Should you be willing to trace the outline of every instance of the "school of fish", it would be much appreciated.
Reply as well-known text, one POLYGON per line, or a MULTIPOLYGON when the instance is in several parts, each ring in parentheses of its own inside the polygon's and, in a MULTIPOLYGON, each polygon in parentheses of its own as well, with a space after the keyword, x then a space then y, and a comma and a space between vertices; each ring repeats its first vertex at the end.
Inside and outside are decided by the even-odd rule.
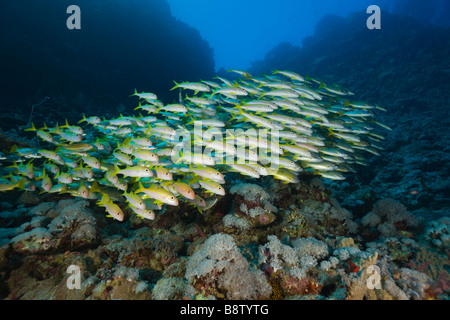
POLYGON ((138 100, 137 115, 121 116, 114 119, 105 119, 99 116, 84 117, 76 124, 65 123, 49 129, 45 124, 38 130, 32 122, 28 131, 33 131, 42 142, 38 148, 20 148, 15 146, 1 157, 0 191, 18 189, 51 193, 68 193, 76 197, 97 200, 98 205, 105 208, 108 216, 120 221, 124 220, 124 212, 130 211, 144 219, 155 219, 155 211, 162 209, 162 205, 178 206, 181 201, 193 204, 201 211, 208 207, 205 194, 224 195, 226 174, 239 173, 249 178, 257 179, 263 176, 272 176, 287 183, 297 183, 302 174, 315 174, 331 180, 343 180, 346 173, 354 171, 353 165, 366 165, 366 156, 379 155, 384 138, 378 130, 391 130, 388 126, 376 120, 376 112, 387 110, 379 106, 351 100, 353 93, 336 86, 331 86, 310 77, 304 77, 294 72, 275 70, 273 74, 254 77, 245 71, 229 70, 237 76, 232 81, 218 76, 212 81, 176 83, 172 90, 180 90, 178 103, 165 105, 153 92, 134 93, 138 100))

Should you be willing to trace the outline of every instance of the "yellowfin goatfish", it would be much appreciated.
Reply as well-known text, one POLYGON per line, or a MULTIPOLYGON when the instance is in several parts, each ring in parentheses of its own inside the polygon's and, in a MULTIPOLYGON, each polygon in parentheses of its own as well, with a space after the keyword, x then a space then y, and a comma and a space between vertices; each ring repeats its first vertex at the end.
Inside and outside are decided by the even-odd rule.
POLYGON ((197 167, 190 167, 189 171, 194 173, 200 176, 220 183, 224 183, 225 182, 224 177, 220 172, 210 167, 199 166, 197 167))
POLYGON ((197 82, 190 82, 178 83, 174 81, 175 85, 171 90, 173 90, 179 88, 192 90, 196 92, 210 92, 210 87, 207 85, 203 83, 197 82))
POLYGON ((42 187, 45 191, 49 192, 50 190, 53 186, 51 179, 47 176, 45 172, 45 167, 43 170, 43 175, 41 185, 42 187))
POLYGON ((121 169, 116 165, 114 170, 111 175, 114 175, 121 174, 128 177, 151 177, 153 176, 153 172, 149 168, 140 166, 132 166, 134 167, 127 166, 126 168, 122 169, 121 169))
POLYGON ((137 96, 142 99, 149 100, 155 100, 157 99, 157 95, 153 93, 149 92, 143 92, 139 93, 138 94, 137 89, 135 89, 134 94, 131 96, 137 96))
POLYGON ((93 125, 99 124, 102 120, 98 117, 96 116, 88 117, 87 119, 83 113, 83 117, 78 123, 86 122, 93 125))
POLYGON ((162 188, 159 188, 155 186, 151 186, 147 188, 144 188, 142 184, 139 182, 139 188, 135 191, 138 193, 144 193, 148 195, 150 197, 160 202, 174 206, 178 206, 178 200, 173 194, 166 190, 162 188))
POLYGON ((172 185, 178 193, 185 197, 185 198, 193 200, 195 198, 195 194, 192 188, 184 182, 174 181, 172 185))
POLYGON ((130 208, 140 217, 145 219, 154 220, 155 218, 155 212, 152 210, 143 209, 137 208, 131 205, 130 204, 130 208))
POLYGON ((214 181, 210 180, 199 180, 198 182, 203 188, 212 193, 220 195, 225 195, 225 189, 218 183, 214 181))
POLYGON ((31 122, 31 128, 25 129, 25 131, 35 131, 38 136, 45 141, 52 143, 54 142, 54 140, 51 134, 41 129, 36 129, 33 122, 31 122))
POLYGON ((146 207, 145 203, 142 198, 132 192, 126 193, 128 192, 124 192, 124 194, 123 194, 129 203, 134 207, 139 209, 144 210, 146 207))
POLYGON ((102 194, 102 196, 101 200, 97 202, 97 204, 105 208, 109 215, 111 217, 119 221, 123 221, 124 217, 124 215, 120 207, 116 204, 112 202, 110 198, 106 194, 102 194))
POLYGON ((7 191, 12 190, 16 188, 20 189, 24 189, 24 185, 25 179, 23 178, 18 181, 14 182, 13 182, 6 180, 0 181, 0 191, 7 191))

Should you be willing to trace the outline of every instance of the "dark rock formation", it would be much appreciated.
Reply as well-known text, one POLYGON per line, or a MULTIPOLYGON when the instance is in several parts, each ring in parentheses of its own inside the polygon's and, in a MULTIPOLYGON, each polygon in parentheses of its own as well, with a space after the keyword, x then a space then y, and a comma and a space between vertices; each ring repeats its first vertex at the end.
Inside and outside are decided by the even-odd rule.
POLYGON ((438 106, 447 106, 450 96, 450 92, 446 89, 450 79, 450 31, 443 28, 422 24, 412 18, 382 13, 382 30, 370 30, 366 28, 367 13, 353 13, 346 18, 334 16, 325 16, 317 26, 314 37, 304 38, 302 49, 288 44, 281 44, 268 53, 264 60, 255 62, 249 71, 253 74, 257 74, 275 69, 285 69, 294 71, 320 79, 328 83, 337 83, 357 93, 358 99, 365 100, 374 103, 382 104, 387 108, 397 109, 412 105, 418 108, 426 108, 438 106), (415 93, 413 98, 411 92, 415 93))
POLYGON ((81 8, 81 30, 68 30, 66 22, 70 15, 66 13, 68 6, 74 4, 70 1, 48 0, 41 2, 25 0, 3 2, 0 12, 1 45, 0 58, 0 109, 10 113, 13 106, 16 119, 25 118, 31 112, 31 105, 39 103, 46 95, 51 98, 36 111, 44 110, 47 116, 51 113, 59 113, 59 121, 73 111, 81 118, 81 112, 95 113, 108 111, 112 113, 130 111, 137 99, 129 97, 135 90, 154 92, 167 103, 178 98, 177 93, 169 91, 175 81, 191 81, 213 77, 214 71, 213 52, 207 42, 202 39, 198 31, 175 19, 166 0, 99 1, 81 0, 76 3, 81 8))

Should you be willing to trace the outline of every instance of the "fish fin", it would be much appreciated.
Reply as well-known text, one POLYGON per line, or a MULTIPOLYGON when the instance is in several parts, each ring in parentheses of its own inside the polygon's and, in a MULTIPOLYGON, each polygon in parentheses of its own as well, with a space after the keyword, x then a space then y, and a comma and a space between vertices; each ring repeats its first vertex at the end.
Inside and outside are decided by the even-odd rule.
POLYGON ((135 87, 134 92, 131 96, 130 94, 130 98, 132 96, 137 96, 138 95, 137 90, 135 87))
POLYGON ((31 122, 31 127, 24 130, 25 131, 36 131, 37 130, 33 122, 31 122))
MULTIPOLYGON (((19 166, 15 160, 12 165, 5 167, 8 168, 18 168, 19 166)), ((11 175, 12 175, 12 172, 8 173, 11 175)))
POLYGON ((126 145, 130 144, 131 140, 131 137, 127 137, 122 143, 122 145, 126 145))
POLYGON ((199 137, 194 131, 193 136, 194 136, 193 143, 195 145, 197 143, 201 145, 203 145, 203 141, 204 142, 202 137, 199 137))
POLYGON ((196 175, 196 176, 193 177, 188 180, 187 183, 189 185, 196 183, 202 179, 198 178, 200 177, 196 175))
POLYGON ((144 188, 141 182, 139 180, 138 182, 138 187, 135 191, 135 193, 143 192, 144 188))
POLYGON ((10 152, 11 153, 15 153, 17 149, 18 148, 16 144, 15 144, 11 147, 10 152))
POLYGON ((235 141, 235 140, 237 136, 238 135, 235 135, 231 132, 234 130, 228 130, 227 128, 226 133, 227 140, 231 140, 235 141))
MULTIPOLYGON (((65 118, 65 124, 60 127, 69 127, 69 124, 67 118, 65 118)), ((45 127, 45 123, 44 121, 44 125, 45 127)))
POLYGON ((175 84, 176 85, 169 90, 171 91, 175 89, 179 88, 179 84, 175 81, 173 81, 175 84))
POLYGON ((108 202, 111 202, 111 200, 108 194, 107 194, 103 192, 99 192, 101 193, 101 197, 99 201, 96 203, 100 204, 104 204, 108 202))
POLYGON ((99 185, 97 181, 95 181, 92 185, 89 191, 89 192, 93 193, 94 192, 101 192, 99 185))
POLYGON ((160 184, 163 188, 164 187, 168 186, 173 185, 173 181, 166 180, 168 181, 161 181, 160 184))
POLYGON ((114 169, 112 173, 113 175, 117 175, 120 170, 121 170, 116 163, 115 165, 114 163, 114 169))
POLYGON ((16 187, 22 190, 24 189, 25 183, 25 178, 21 178, 23 179, 20 179, 17 183, 16 187))
POLYGON ((80 123, 86 121, 87 118, 86 117, 84 113, 83 114, 83 118, 77 122, 80 123))
POLYGON ((149 123, 148 125, 148 129, 144 132, 144 135, 149 135, 147 134, 151 133, 152 129, 152 127, 149 123))
POLYGON ((183 151, 180 149, 178 156, 174 163, 174 164, 178 164, 182 162, 183 162, 183 151))
POLYGON ((142 178, 138 177, 133 177, 130 179, 130 183, 133 184, 139 182, 139 180, 142 178))

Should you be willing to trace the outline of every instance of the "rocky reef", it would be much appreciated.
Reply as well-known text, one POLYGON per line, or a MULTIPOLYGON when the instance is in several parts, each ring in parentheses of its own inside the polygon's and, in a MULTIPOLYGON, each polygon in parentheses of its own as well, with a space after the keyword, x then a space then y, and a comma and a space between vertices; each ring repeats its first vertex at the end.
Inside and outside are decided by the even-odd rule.
POLYGON ((449 281, 448 272, 449 262, 448 219, 443 218, 429 223, 423 229, 416 218, 400 203, 392 199, 382 199, 361 219, 355 217, 331 196, 331 190, 315 179, 287 185, 275 181, 269 186, 235 181, 233 192, 227 196, 220 196, 214 206, 201 214, 195 209, 188 206, 167 210, 152 221, 130 216, 122 224, 105 218, 101 210, 88 200, 61 199, 30 206, 26 203, 14 206, 3 201, 1 214, 0 289, 2 299, 285 299, 447 299, 449 281), (71 275, 68 268, 73 265, 79 268, 81 277, 79 289, 69 289, 68 282, 71 275), (269 214, 270 219, 260 217, 269 214))

